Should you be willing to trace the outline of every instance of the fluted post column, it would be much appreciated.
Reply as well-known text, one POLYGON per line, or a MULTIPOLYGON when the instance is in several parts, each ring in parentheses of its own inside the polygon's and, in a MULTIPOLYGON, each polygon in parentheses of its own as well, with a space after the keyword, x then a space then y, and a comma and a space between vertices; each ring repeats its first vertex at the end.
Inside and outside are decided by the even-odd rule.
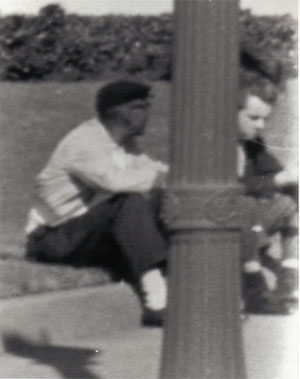
POLYGON ((239 229, 240 222, 238 200, 240 191, 236 183, 236 118, 238 55, 238 0, 176 0, 175 5, 175 67, 173 75, 173 96, 171 130, 171 169, 169 185, 165 201, 164 217, 172 233, 170 259, 168 312, 163 345, 161 378, 200 379, 220 379, 245 378, 241 337, 240 304, 239 229))

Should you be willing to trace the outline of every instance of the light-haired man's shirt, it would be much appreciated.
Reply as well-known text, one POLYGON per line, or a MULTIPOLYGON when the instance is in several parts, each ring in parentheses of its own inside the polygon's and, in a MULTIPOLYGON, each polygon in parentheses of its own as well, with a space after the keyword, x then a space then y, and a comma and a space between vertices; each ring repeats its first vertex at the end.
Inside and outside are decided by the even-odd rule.
POLYGON ((144 154, 136 155, 128 153, 114 141, 103 125, 96 118, 83 123, 66 135, 58 145, 47 164, 37 178, 37 194, 35 203, 29 214, 26 232, 29 233, 42 224, 50 226, 56 226, 75 217, 85 214, 90 208, 111 198, 114 194, 135 192, 140 193, 146 193, 152 189, 160 173, 167 173, 169 167, 160 161, 154 160, 144 154))

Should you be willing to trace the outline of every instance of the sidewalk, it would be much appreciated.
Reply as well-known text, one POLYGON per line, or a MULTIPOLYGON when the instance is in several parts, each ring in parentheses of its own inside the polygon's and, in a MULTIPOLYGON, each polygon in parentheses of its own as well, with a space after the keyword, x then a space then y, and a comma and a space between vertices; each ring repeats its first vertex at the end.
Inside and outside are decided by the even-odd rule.
MULTIPOLYGON (((0 300, 0 334, 1 338, 0 351, 0 378, 49 378, 136 379, 157 379, 159 373, 162 330, 142 328, 139 323, 140 308, 137 300, 128 287, 122 283, 92 288, 88 288, 0 300)), ((251 316, 244 324, 244 347, 249 379, 296 379, 297 339, 297 315, 292 316, 251 316)))

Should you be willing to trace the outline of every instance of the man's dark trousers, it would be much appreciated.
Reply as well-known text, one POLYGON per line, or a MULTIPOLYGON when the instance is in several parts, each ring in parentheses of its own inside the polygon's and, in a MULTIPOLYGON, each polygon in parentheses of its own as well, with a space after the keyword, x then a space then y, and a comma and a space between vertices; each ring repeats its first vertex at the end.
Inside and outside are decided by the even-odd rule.
POLYGON ((27 237, 27 254, 29 258, 36 259, 40 261, 58 263, 68 263, 81 266, 90 265, 109 265, 117 275, 129 281, 136 281, 142 273, 154 266, 164 264, 167 258, 166 242, 158 226, 155 213, 143 195, 137 194, 120 194, 103 203, 94 207, 85 214, 56 227, 41 226, 27 237))

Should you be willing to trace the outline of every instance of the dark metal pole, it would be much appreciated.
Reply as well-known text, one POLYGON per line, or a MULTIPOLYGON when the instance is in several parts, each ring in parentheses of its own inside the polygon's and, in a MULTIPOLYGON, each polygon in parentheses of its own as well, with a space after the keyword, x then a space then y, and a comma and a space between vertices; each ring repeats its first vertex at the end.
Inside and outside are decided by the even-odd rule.
POLYGON ((238 0, 175 0, 175 61, 171 134, 171 170, 169 188, 165 201, 165 220, 173 234, 171 241, 168 312, 163 345, 161 378, 200 379, 216 378, 221 379, 246 378, 242 350, 240 311, 239 225, 240 219, 237 201, 239 190, 236 184, 236 112, 238 65, 238 0))

